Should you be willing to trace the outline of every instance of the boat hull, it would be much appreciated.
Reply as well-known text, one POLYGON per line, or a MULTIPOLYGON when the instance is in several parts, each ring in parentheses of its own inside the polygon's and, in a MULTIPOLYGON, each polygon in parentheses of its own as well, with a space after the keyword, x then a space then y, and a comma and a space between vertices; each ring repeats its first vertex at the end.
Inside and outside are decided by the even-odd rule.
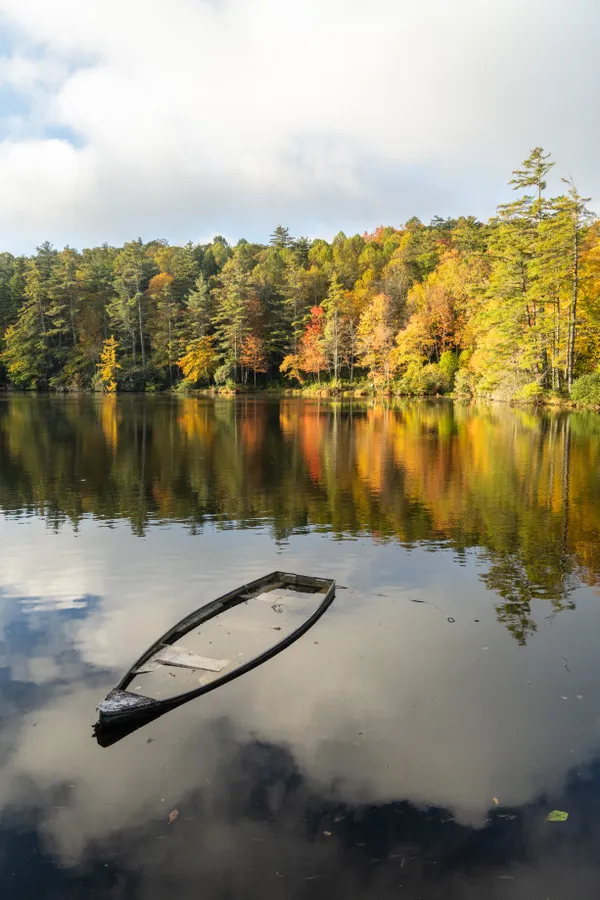
POLYGON ((202 606, 176 624, 144 652, 123 678, 98 707, 98 722, 95 729, 100 730, 134 725, 155 719, 162 714, 229 682, 267 661, 296 641, 318 621, 335 597, 335 580, 282 572, 274 572, 244 585, 202 606), (320 595, 319 603, 300 625, 253 657, 234 669, 216 677, 209 683, 167 698, 159 699, 131 692, 126 689, 147 664, 159 654, 163 653, 193 629, 229 610, 256 597, 260 592, 272 590, 279 587, 320 595))

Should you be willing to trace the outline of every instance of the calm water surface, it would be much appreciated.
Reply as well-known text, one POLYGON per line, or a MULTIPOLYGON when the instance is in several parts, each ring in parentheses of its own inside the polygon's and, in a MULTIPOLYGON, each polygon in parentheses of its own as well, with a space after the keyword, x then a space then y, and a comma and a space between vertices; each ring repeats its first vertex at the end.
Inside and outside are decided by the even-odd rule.
POLYGON ((1 898, 102 897, 132 900, 354 898, 559 900, 600 898, 600 452, 600 417, 426 403, 386 406, 289 401, 2 397, 0 401, 0 831, 1 898), (227 589, 276 568, 335 577, 341 588, 327 615, 293 647, 245 677, 182 707, 106 748, 92 736, 96 704, 146 646, 181 616, 227 589), (562 824, 545 821, 552 809, 569 813, 562 824))

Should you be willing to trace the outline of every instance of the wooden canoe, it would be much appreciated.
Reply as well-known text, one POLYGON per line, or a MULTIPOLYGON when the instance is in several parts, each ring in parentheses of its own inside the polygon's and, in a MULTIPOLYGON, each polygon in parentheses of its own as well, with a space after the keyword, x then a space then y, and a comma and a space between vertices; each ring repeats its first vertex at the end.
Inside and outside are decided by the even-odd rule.
POLYGON ((274 572, 233 590, 201 607, 180 621, 147 649, 98 707, 97 730, 130 727, 156 718, 163 713, 212 690, 252 670, 289 646, 313 626, 334 599, 335 580, 280 572, 274 572))

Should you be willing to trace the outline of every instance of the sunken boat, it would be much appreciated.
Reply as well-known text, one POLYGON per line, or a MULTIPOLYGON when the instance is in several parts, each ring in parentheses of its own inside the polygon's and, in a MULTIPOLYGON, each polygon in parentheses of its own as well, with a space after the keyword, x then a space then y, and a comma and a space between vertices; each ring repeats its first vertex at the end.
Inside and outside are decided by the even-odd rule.
POLYGON ((257 667, 288 647, 309 630, 326 610, 335 596, 335 580, 277 571, 243 585, 206 604, 185 617, 149 647, 99 705, 97 729, 128 728, 149 721, 178 706, 217 688, 257 667))

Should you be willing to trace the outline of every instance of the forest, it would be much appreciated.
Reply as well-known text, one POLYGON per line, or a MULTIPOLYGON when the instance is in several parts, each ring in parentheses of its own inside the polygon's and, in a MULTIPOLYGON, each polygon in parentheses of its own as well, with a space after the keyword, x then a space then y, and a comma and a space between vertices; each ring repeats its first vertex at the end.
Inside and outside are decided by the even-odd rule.
POLYGON ((214 389, 225 392, 273 387, 325 393, 479 396, 515 401, 562 401, 600 406, 600 224, 570 178, 559 196, 548 197, 546 178, 554 162, 539 146, 511 176, 515 201, 498 206, 495 216, 485 224, 470 216, 453 219, 434 218, 427 226, 414 217, 400 227, 388 226, 348 238, 342 231, 333 240, 293 238, 286 227, 276 227, 267 246, 240 239, 233 247, 220 235, 207 244, 170 245, 164 240, 132 241, 119 248, 105 244, 79 251, 67 246, 59 251, 46 242, 30 257, 0 253, 0 385, 17 390, 106 392, 214 389))

